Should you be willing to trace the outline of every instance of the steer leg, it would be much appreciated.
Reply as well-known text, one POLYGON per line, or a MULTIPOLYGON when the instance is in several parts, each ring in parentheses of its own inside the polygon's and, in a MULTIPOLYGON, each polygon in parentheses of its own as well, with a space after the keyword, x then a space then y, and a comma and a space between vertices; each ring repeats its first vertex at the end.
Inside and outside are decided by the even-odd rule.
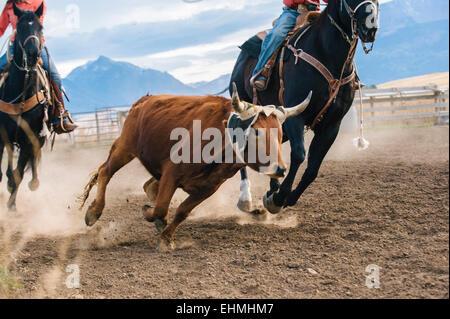
POLYGON ((97 174, 96 173, 98 186, 97 197, 91 204, 85 216, 85 221, 88 226, 93 226, 102 215, 105 204, 105 197, 107 186, 115 173, 134 159, 135 155, 131 153, 125 143, 121 143, 121 139, 119 138, 112 147, 107 161, 100 167, 97 174))
POLYGON ((160 234, 164 230, 168 223, 168 216, 170 203, 173 196, 177 188, 177 184, 173 177, 175 175, 170 172, 165 171, 163 175, 159 184, 159 188, 154 208, 147 206, 143 206, 143 213, 144 217, 148 222, 155 223, 155 226, 160 234))
POLYGON ((165 228, 163 232, 161 233, 160 244, 158 248, 159 251, 163 251, 175 248, 174 239, 174 235, 176 230, 182 222, 183 223, 192 211, 192 210, 206 199, 214 193, 207 193, 209 194, 194 195, 190 195, 178 208, 175 216, 171 224, 165 228))
POLYGON ((152 177, 151 179, 144 184, 143 188, 148 198, 151 203, 155 203, 156 201, 159 189, 160 183, 156 178, 152 177))

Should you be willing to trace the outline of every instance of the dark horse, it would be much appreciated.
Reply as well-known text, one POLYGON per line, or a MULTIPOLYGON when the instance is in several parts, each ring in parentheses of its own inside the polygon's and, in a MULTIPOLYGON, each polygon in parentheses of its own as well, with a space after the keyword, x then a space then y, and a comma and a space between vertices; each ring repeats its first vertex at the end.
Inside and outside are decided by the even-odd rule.
MULTIPOLYGON (((359 39, 364 43, 374 43, 378 29, 378 0, 329 0, 328 6, 316 21, 312 22, 310 29, 299 38, 301 32, 291 41, 292 49, 286 51, 283 73, 285 87, 283 104, 279 99, 280 78, 278 73, 280 62, 275 65, 272 78, 266 91, 257 93, 261 105, 275 104, 290 107, 298 104, 306 98, 309 92, 313 91, 311 103, 304 113, 294 118, 288 119, 283 126, 284 136, 291 144, 291 164, 288 176, 280 186, 277 180, 271 179, 270 190, 264 197, 264 205, 272 213, 279 213, 282 207, 292 206, 296 204, 303 193, 317 177, 322 162, 337 137, 342 120, 352 105, 357 87, 357 79, 340 87, 335 99, 330 100, 330 86, 328 81, 315 67, 294 55, 292 50, 303 51, 321 62, 330 72, 335 79, 339 79, 341 74, 346 77, 352 74, 354 66, 351 48, 356 46, 359 39), (299 168, 306 158, 304 139, 305 127, 311 127, 329 100, 332 102, 320 122, 313 127, 314 135, 309 151, 307 168, 298 186, 292 191, 294 181, 299 168)), ((249 79, 257 62, 258 61, 243 49, 234 68, 231 81, 237 84, 239 94, 244 101, 251 102, 253 94, 249 79)), ((241 188, 242 193, 238 206, 247 212, 251 207, 250 184, 245 170, 243 170, 241 188)))
MULTIPOLYGON (((8 155, 8 167, 6 173, 8 180, 8 190, 11 194, 8 204, 8 208, 13 211, 16 209, 16 198, 19 186, 22 180, 27 166, 31 167, 32 173, 32 179, 28 187, 34 191, 40 186, 37 174, 37 167, 41 154, 41 149, 45 142, 46 134, 48 128, 44 122, 47 104, 47 100, 37 97, 42 94, 43 88, 37 70, 38 60, 41 54, 43 27, 39 20, 43 13, 43 4, 34 12, 21 10, 14 5, 14 13, 18 17, 17 32, 14 44, 14 55, 9 70, 9 76, 0 90, 0 99, 8 104, 13 109, 19 109, 16 115, 0 111, 0 165, 5 147, 8 155), (35 95, 38 102, 25 112, 19 111, 26 101, 32 101, 35 95), (15 146, 20 150, 16 169, 13 170, 13 154, 15 146)), ((0 168, 0 182, 2 179, 2 173, 0 168)))

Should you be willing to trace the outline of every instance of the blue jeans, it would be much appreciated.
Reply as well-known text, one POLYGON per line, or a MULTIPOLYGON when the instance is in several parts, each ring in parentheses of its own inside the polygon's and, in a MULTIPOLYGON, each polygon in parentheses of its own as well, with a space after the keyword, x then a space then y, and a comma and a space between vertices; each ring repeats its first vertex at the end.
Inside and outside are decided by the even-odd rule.
MULTIPOLYGON (((48 73, 49 71, 49 67, 51 67, 51 76, 52 80, 56 83, 58 87, 62 90, 62 81, 61 76, 58 71, 52 59, 49 60, 48 53, 47 55, 47 51, 44 47, 41 52, 41 57, 43 61, 43 67, 48 73)), ((4 68, 7 64, 8 62, 7 57, 7 53, 4 54, 4 55, 0 57, 0 70, 4 68)), ((13 46, 11 46, 7 49, 9 50, 9 55, 12 56, 13 52, 13 46)))
POLYGON ((261 53, 259 57, 259 61, 254 70, 253 75, 254 76, 263 69, 266 64, 270 58, 278 48, 284 41, 286 39, 287 35, 292 28, 295 27, 297 18, 301 14, 297 12, 297 11, 287 7, 284 7, 282 14, 273 28, 266 37, 262 45, 261 53))

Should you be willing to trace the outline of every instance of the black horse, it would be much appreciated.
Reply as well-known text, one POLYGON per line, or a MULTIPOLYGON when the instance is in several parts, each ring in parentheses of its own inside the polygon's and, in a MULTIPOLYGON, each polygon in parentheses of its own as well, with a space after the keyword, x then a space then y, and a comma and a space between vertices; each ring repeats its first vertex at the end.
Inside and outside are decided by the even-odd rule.
MULTIPOLYGON (((291 107, 304 100, 310 91, 313 91, 312 100, 307 110, 301 115, 286 121, 283 126, 285 139, 289 140, 291 148, 291 165, 288 175, 281 185, 277 180, 271 180, 270 191, 264 196, 264 205, 272 213, 277 213, 284 207, 295 205, 303 193, 317 177, 323 160, 337 137, 342 120, 352 105, 357 87, 357 79, 340 87, 335 99, 330 100, 330 85, 324 76, 314 67, 300 58, 296 58, 294 52, 299 53, 303 51, 321 62, 330 72, 335 79, 351 75, 354 70, 352 48, 356 46, 359 39, 364 43, 374 43, 378 30, 378 0, 329 0, 328 6, 305 33, 300 32, 291 42, 292 47, 286 50, 287 54, 284 59, 283 74, 285 89, 283 96, 284 104, 279 99, 280 78, 279 74, 280 60, 275 66, 272 78, 266 91, 258 93, 259 104, 264 105, 273 104, 291 107), (313 126, 314 136, 309 151, 307 168, 298 186, 292 191, 294 181, 299 168, 306 158, 304 139, 305 127, 313 126), (313 125, 329 100, 333 101, 317 125, 313 125)), ((238 59, 231 78, 231 83, 236 82, 240 97, 248 102, 252 101, 253 91, 249 79, 257 62, 256 58, 243 49, 238 59)), ((246 211, 252 208, 248 177, 243 169, 241 188, 242 192, 238 207, 246 211)))
MULTIPOLYGON (((26 167, 31 167, 32 173, 32 179, 28 187, 34 191, 40 186, 37 174, 37 167, 41 154, 41 149, 45 142, 47 129, 45 122, 47 101, 43 96, 43 85, 39 78, 37 67, 42 47, 42 37, 43 27, 39 20, 43 13, 43 4, 34 12, 21 10, 14 5, 14 13, 18 18, 17 31, 13 49, 13 58, 8 71, 10 75, 0 89, 0 98, 15 114, 0 111, 0 165, 4 149, 6 149, 8 157, 8 167, 6 173, 8 180, 8 190, 11 195, 7 205, 13 212, 16 208, 16 198, 19 186, 23 178, 26 167), (13 154, 16 147, 20 150, 16 169, 13 170, 13 154), (30 101, 34 104, 26 111, 22 108, 30 101), (33 103, 34 96, 37 102, 33 103)), ((2 179, 1 164, 0 166, 0 182, 2 179)))

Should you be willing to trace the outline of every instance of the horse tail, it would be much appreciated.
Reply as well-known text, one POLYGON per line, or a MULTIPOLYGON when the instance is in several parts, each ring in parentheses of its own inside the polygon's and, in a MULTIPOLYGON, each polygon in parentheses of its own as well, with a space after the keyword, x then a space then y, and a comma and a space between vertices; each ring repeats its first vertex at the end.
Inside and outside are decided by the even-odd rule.
POLYGON ((79 197, 80 204, 80 208, 78 209, 82 210, 83 209, 92 189, 98 182, 99 173, 97 171, 96 173, 92 175, 89 182, 85 187, 83 194, 79 197))

